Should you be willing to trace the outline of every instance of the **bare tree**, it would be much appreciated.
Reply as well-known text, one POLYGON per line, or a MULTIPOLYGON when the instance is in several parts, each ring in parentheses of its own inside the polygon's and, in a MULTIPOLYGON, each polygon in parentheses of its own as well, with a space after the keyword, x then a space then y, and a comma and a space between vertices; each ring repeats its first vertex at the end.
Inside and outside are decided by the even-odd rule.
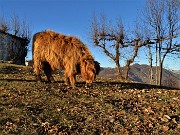
POLYGON ((167 31, 165 31, 166 33, 166 43, 165 41, 163 48, 162 46, 163 55, 162 53, 162 58, 160 62, 160 70, 161 68, 160 77, 161 79, 159 80, 160 82, 160 86, 162 82, 162 74, 163 65, 165 58, 167 55, 167 54, 171 53, 175 51, 174 48, 178 49, 177 48, 177 45, 173 43, 174 38, 176 38, 177 37, 179 33, 178 33, 180 29, 180 25, 178 24, 180 21, 180 1, 176 0, 165 0, 165 18, 167 21, 167 31))
POLYGON ((130 67, 130 64, 132 64, 137 56, 139 48, 148 44, 149 44, 149 39, 147 40, 142 40, 140 37, 140 31, 136 31, 138 30, 136 29, 135 35, 133 39, 129 39, 126 33, 123 23, 121 19, 119 19, 117 25, 115 26, 107 22, 105 16, 101 16, 100 22, 99 20, 98 22, 97 17, 94 17, 91 28, 92 32, 91 33, 91 37, 95 45, 96 46, 101 48, 105 54, 109 57, 115 62, 119 75, 120 79, 124 79, 128 80, 128 75, 130 67), (129 53, 126 59, 126 64, 125 77, 122 76, 121 68, 120 64, 120 60, 123 56, 122 53, 125 49, 132 50, 130 55, 130 53, 129 53))
POLYGON ((11 29, 10 28, 9 24, 3 15, 0 19, 0 30, 3 32, 7 32, 11 29))
POLYGON ((137 57, 139 48, 142 46, 143 46, 143 45, 140 39, 136 39, 135 42, 134 46, 133 44, 134 48, 134 49, 132 57, 126 60, 126 65, 125 76, 125 80, 128 80, 128 75, 130 68, 130 64, 132 64, 133 63, 135 58, 137 57))
POLYGON ((152 45, 155 43, 151 41, 150 40, 151 36, 151 32, 146 25, 147 24, 143 24, 139 30, 141 30, 143 32, 142 36, 143 34, 144 38, 150 41, 148 44, 146 46, 148 52, 148 56, 149 68, 149 83, 152 84, 153 84, 153 58, 152 45))
POLYGON ((105 16, 102 15, 100 19, 100 22, 98 21, 96 16, 94 16, 91 28, 92 32, 91 33, 91 37, 94 43, 94 45, 100 47, 106 55, 114 61, 116 65, 118 73, 119 73, 119 76, 122 80, 122 73, 120 67, 120 60, 119 62, 120 56, 120 52, 119 48, 123 46, 123 42, 125 35, 124 27, 122 21, 119 21, 117 29, 115 29, 110 25, 108 24, 106 19, 105 16))
POLYGON ((133 48, 133 52, 130 58, 126 60, 126 66, 125 75, 125 79, 128 80, 128 75, 130 68, 130 66, 134 61, 138 54, 139 48, 143 46, 146 46, 149 42, 149 38, 146 38, 145 40, 144 35, 144 30, 143 30, 137 20, 136 22, 135 27, 133 31, 132 30, 133 40, 132 38, 129 42, 125 43, 128 44, 128 47, 132 47, 133 48))
MULTIPOLYGON (((148 27, 147 27, 146 23, 142 23, 142 19, 139 17, 136 18, 136 23, 135 27, 133 31, 133 35, 136 42, 135 41, 134 50, 134 55, 130 60, 134 61, 134 58, 136 58, 139 48, 143 47, 144 45, 146 49, 147 47, 148 55, 147 55, 149 62, 149 83, 152 84, 153 82, 153 58, 152 49, 152 45, 156 43, 155 41, 151 39, 151 34, 152 34, 148 27)), ((129 60, 127 60, 126 65, 128 64, 129 60)), ((127 72, 126 70, 126 74, 127 76, 127 72)), ((142 57, 141 55, 140 57, 142 57)), ((126 69, 128 69, 127 67, 126 69)))
POLYGON ((151 39, 154 39, 155 41, 156 55, 156 83, 159 85, 163 84, 162 83, 162 74, 163 64, 166 56, 173 51, 175 47, 174 40, 178 35, 179 27, 178 25, 180 17, 179 14, 179 1, 177 0, 147 0, 147 4, 145 8, 144 17, 144 21, 148 26, 151 30, 152 36, 151 34, 151 39))
POLYGON ((159 0, 149 0, 149 2, 147 6, 145 14, 146 12, 147 14, 146 19, 149 24, 152 28, 153 29, 153 33, 155 36, 150 37, 153 38, 157 41, 156 44, 156 83, 160 85, 160 80, 159 82, 160 77, 159 75, 161 71, 159 72, 158 62, 159 64, 161 60, 162 38, 163 36, 164 38, 164 33, 163 20, 163 16, 164 12, 163 11, 164 9, 163 4, 164 4, 163 0, 157 1, 159 0))
POLYGON ((20 37, 24 39, 27 39, 29 42, 31 39, 31 30, 30 25, 25 21, 27 20, 23 19, 21 28, 20 32, 21 31, 20 37))
POLYGON ((151 49, 151 45, 149 44, 146 46, 148 51, 149 57, 149 83, 152 84, 153 84, 153 58, 151 49))
POLYGON ((12 34, 19 37, 20 35, 20 25, 21 25, 19 17, 17 15, 13 15, 11 18, 11 23, 12 29, 11 27, 12 33, 12 34))

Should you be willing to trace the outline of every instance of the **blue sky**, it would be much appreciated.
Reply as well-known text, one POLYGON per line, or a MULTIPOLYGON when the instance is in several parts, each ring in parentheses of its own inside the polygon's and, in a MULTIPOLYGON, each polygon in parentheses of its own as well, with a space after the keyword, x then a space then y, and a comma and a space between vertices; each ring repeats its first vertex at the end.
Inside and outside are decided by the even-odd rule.
MULTIPOLYGON (((126 26, 131 26, 134 22, 142 10, 145 4, 146 0, 0 0, 0 16, 12 16, 12 14, 18 15, 21 18, 26 20, 31 26, 32 30, 32 34, 47 29, 51 29, 57 32, 62 33, 66 35, 69 34, 73 36, 76 36, 82 40, 88 46, 96 60, 100 62, 102 67, 115 67, 115 64, 106 56, 98 48, 94 47, 90 39, 89 35, 91 20, 94 14, 98 15, 103 14, 108 18, 115 22, 119 18, 121 17, 126 26)), ((166 59, 164 64, 165 68, 176 69, 180 69, 180 64, 177 59, 173 61, 170 57, 166 59)), ((140 54, 137 60, 140 64, 147 64, 148 60, 142 51, 140 51, 140 54)), ((31 45, 29 49, 30 50, 28 54, 27 59, 32 59, 31 52, 31 45)))

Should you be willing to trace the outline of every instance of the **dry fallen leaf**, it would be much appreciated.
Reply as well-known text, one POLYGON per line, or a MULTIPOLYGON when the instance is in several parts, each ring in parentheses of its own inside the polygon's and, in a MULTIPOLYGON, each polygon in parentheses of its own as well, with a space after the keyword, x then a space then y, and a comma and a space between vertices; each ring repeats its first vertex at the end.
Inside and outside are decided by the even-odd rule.
POLYGON ((163 126, 162 129, 164 131, 168 131, 169 129, 169 127, 167 126, 163 126))
POLYGON ((167 122, 171 119, 170 116, 166 115, 164 115, 161 119, 161 121, 167 122))

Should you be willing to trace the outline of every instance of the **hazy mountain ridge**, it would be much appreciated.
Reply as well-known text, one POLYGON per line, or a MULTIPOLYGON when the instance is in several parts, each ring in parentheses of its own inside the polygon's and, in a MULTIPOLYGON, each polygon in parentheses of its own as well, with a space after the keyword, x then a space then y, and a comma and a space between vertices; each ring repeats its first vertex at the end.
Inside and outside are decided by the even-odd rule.
POLYGON ((172 70, 172 72, 176 74, 180 74, 180 70, 172 70))
MULTIPOLYGON (((149 66, 144 64, 143 65, 137 64, 133 64, 135 65, 130 66, 129 77, 131 82, 132 81, 144 83, 149 83, 149 66)), ((164 86, 168 86, 180 88, 180 70, 176 70, 172 71, 165 69, 163 69, 163 72, 162 83, 164 86)), ((117 78, 118 74, 116 68, 101 68, 101 71, 99 75, 101 77, 114 79, 117 78)), ((156 81, 156 77, 155 75, 156 71, 156 67, 153 67, 153 83, 154 85, 156 81)), ((125 69, 125 67, 122 67, 122 71, 126 70, 125 69)))

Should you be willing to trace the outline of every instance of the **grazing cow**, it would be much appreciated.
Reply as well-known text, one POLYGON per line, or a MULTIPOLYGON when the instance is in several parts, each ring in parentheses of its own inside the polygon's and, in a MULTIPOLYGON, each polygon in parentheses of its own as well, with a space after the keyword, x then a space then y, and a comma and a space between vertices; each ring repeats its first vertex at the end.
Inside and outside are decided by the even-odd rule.
POLYGON ((70 82, 73 87, 75 86, 75 75, 79 72, 81 73, 83 80, 87 83, 92 83, 95 79, 100 70, 100 66, 98 62, 94 60, 94 59, 90 51, 78 38, 71 36, 66 36, 62 34, 49 30, 47 30, 42 32, 36 33, 33 37, 33 55, 34 65, 33 65, 37 80, 41 80, 40 71, 42 69, 43 69, 45 74, 46 74, 48 81, 52 81, 53 79, 52 75, 52 71, 58 69, 64 69, 65 77, 65 82, 68 83, 70 82))

